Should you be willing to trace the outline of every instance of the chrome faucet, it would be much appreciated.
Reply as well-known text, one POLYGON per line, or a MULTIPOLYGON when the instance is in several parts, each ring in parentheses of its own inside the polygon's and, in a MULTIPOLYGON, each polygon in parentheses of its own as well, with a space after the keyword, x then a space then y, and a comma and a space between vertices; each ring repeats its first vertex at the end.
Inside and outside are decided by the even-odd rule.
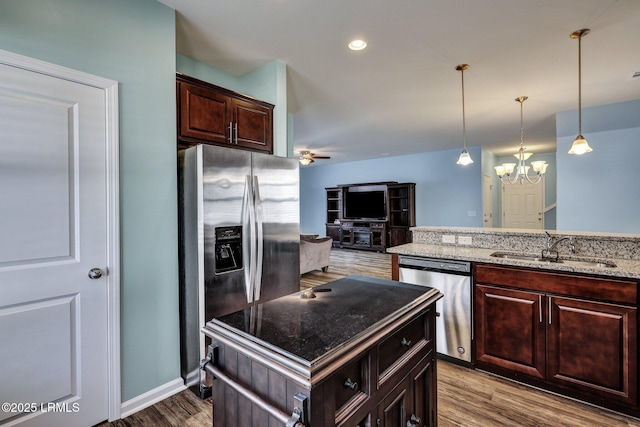
POLYGON ((570 252, 575 254, 575 246, 573 242, 573 236, 568 236, 562 237, 553 241, 553 237, 546 231, 545 232, 547 236, 546 244, 546 248, 542 252, 542 258, 549 258, 551 253, 555 251, 555 260, 557 261, 559 257, 559 253, 556 248, 560 242, 567 240, 570 242, 570 252))

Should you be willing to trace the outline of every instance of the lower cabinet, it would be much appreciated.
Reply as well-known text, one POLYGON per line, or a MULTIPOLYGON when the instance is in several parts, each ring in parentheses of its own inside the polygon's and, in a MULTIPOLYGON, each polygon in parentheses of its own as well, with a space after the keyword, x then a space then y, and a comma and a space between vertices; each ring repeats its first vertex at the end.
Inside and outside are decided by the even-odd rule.
POLYGON ((478 367, 617 410, 637 413, 638 398, 637 394, 638 384, 637 283, 631 281, 611 280, 500 267, 478 265, 475 272, 476 363, 478 367))
POLYGON ((637 319, 637 308, 562 297, 546 296, 549 309, 547 323, 547 379, 557 384, 580 390, 607 399, 613 399, 628 403, 635 403, 637 399, 637 335, 636 331, 637 319))
POLYGON ((352 248, 382 251, 387 247, 386 237, 387 229, 385 222, 343 222, 340 229, 339 247, 346 248, 352 248))
POLYGON ((377 425, 382 427, 413 426, 433 426, 437 425, 435 406, 435 400, 430 392, 432 383, 435 379, 435 364, 433 360, 425 358, 390 393, 386 395, 377 408, 377 425))
POLYGON ((545 324, 541 318, 542 302, 543 295, 537 293, 477 284, 475 288, 476 338, 476 363, 489 365, 537 378, 545 378, 545 324))

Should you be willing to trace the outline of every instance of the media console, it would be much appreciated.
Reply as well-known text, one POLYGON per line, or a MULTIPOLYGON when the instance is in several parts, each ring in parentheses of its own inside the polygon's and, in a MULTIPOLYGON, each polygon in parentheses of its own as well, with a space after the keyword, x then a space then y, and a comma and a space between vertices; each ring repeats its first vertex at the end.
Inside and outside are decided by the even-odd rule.
POLYGON ((326 234, 333 238, 333 247, 384 251, 388 247, 411 242, 411 233, 409 228, 415 226, 415 183, 379 182, 341 185, 334 187, 326 188, 327 215, 326 234))

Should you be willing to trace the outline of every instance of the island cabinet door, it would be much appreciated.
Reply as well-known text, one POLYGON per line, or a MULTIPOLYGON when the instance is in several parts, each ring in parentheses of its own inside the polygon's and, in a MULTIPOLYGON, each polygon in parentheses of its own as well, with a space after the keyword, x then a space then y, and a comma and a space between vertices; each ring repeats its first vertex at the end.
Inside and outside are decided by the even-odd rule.
POLYGON ((479 367, 488 368, 495 367, 499 369, 522 374, 541 379, 545 377, 545 331, 544 314, 542 310, 544 295, 540 293, 517 290, 477 284, 475 290, 476 360, 479 367))
POLYGON ((436 370, 435 352, 431 352, 428 356, 422 359, 403 380, 396 385, 382 400, 378 405, 376 426, 385 427, 437 426, 436 393, 436 370))
POLYGON ((586 392, 590 394, 631 404, 637 404, 637 308, 566 298, 548 296, 548 325, 547 348, 548 355, 547 365, 548 379, 560 385, 569 385, 572 389, 586 392))

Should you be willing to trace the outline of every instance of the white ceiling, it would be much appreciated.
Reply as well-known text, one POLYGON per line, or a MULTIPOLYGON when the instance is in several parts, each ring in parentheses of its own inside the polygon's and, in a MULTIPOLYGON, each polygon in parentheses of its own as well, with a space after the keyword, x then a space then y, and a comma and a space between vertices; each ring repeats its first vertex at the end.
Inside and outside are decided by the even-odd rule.
POLYGON ((520 110, 515 98, 524 94, 530 98, 524 103, 524 145, 532 152, 555 151, 555 112, 578 108, 578 41, 569 37, 573 31, 588 27, 592 32, 582 39, 582 107, 607 104, 640 98, 640 78, 632 79, 632 73, 640 71, 640 0, 160 0, 177 11, 177 52, 238 77, 277 59, 287 64, 288 110, 294 117, 294 150, 308 149, 319 155, 332 155, 332 160, 317 161, 315 165, 462 147, 462 108, 461 73, 454 68, 464 62, 471 66, 464 74, 467 145, 483 146, 501 156, 516 152, 520 139, 520 110), (346 43, 355 38, 365 38, 369 47, 357 53, 349 50, 346 43))

